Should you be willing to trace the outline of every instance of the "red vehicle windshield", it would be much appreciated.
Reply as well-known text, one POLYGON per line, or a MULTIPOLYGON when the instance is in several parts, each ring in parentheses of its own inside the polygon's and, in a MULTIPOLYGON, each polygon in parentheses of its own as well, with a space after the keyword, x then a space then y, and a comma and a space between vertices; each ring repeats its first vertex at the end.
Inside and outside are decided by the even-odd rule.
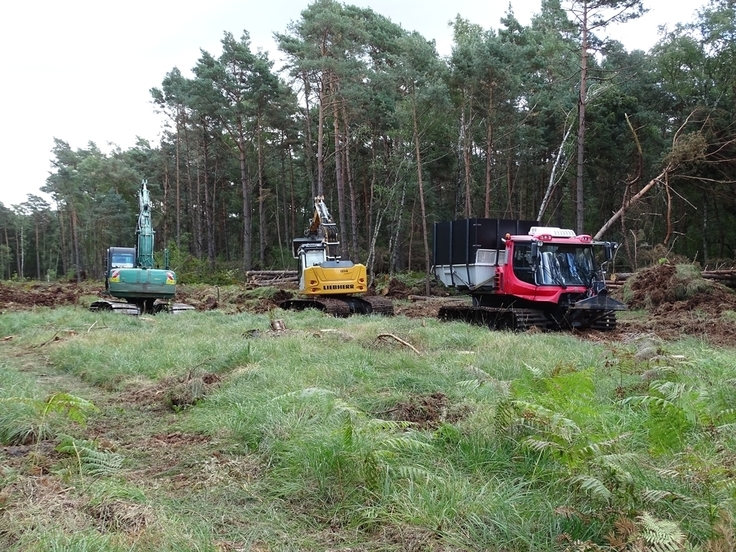
POLYGON ((538 285, 579 286, 590 286, 595 272, 595 264, 592 247, 588 245, 568 244, 552 244, 546 243, 539 247, 539 256, 535 267, 532 261, 530 244, 517 243, 514 250, 513 267, 514 273, 520 280, 538 285))

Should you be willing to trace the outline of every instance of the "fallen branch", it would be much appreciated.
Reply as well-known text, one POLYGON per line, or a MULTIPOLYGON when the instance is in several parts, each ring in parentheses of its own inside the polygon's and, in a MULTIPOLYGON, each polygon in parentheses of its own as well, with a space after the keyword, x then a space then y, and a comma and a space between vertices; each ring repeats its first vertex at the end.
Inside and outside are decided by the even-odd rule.
POLYGON ((44 342, 39 345, 39 348, 44 346, 54 341, 58 341, 60 338, 58 337, 59 331, 57 330, 52 337, 52 338, 44 342))
POLYGON ((250 271, 246 272, 246 277, 250 282, 269 281, 280 281, 294 279, 298 279, 299 273, 294 270, 271 270, 265 271, 250 271))
MULTIPOLYGON (((593 237, 594 240, 599 240, 606 231, 618 220, 623 217, 627 210, 641 199, 654 185, 658 184, 664 184, 669 194, 669 175, 675 171, 679 165, 678 160, 670 160, 658 176, 653 178, 636 194, 630 198, 624 200, 620 208, 601 228, 593 237)), ((670 156, 675 152, 681 133, 685 127, 693 113, 691 114, 675 133, 672 142, 670 156)), ((641 159, 641 146, 636 133, 627 115, 627 123, 634 137, 634 140, 641 159)), ((639 181, 641 175, 637 173, 637 176, 629 185, 639 181)), ((668 200, 668 210, 669 208, 669 198, 668 200)))
MULTIPOLYGON (((566 167, 569 163, 569 161, 562 161, 566 143, 571 131, 573 128, 573 121, 571 121, 570 125, 565 132, 561 143, 556 155, 551 171, 548 186, 538 212, 537 219, 541 221, 545 211, 550 201, 552 195, 560 179, 557 179, 557 170, 563 162, 566 167)), ((564 167, 562 173, 564 174, 564 167)))
POLYGON ((375 341, 377 342, 380 340, 387 338, 391 338, 401 344, 415 352, 416 354, 421 356, 421 353, 413 346, 409 343, 402 339, 392 334, 386 333, 388 334, 379 334, 375 341))
POLYGON ((645 195, 655 184, 664 182, 670 170, 669 164, 668 167, 655 177, 636 194, 627 201, 625 201, 621 208, 607 221, 595 235, 592 239, 599 240, 606 231, 634 204, 645 195))

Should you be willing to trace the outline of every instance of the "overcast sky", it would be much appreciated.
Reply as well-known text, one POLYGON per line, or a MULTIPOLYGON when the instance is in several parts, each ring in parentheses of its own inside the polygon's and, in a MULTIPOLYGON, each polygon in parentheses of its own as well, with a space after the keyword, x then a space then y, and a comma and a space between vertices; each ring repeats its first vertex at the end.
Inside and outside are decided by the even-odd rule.
MULTIPOLYGON (((165 74, 176 66, 187 75, 203 49, 217 57, 225 30, 240 38, 244 29, 250 33, 253 51, 260 47, 269 52, 272 59, 279 58, 271 34, 284 31, 310 2, 305 0, 129 0, 120 3, 103 0, 34 0, 6 2, 0 13, 0 53, 2 57, 0 157, 0 201, 7 207, 26 201, 28 194, 42 195, 39 190, 48 176, 54 137, 68 142, 73 149, 86 148, 90 140, 109 153, 111 143, 125 150, 133 146, 138 135, 157 145, 162 121, 151 106, 150 88, 159 87, 165 74)), ((510 4, 521 24, 529 24, 531 16, 539 11, 541 0, 352 0, 345 3, 369 7, 410 31, 415 30, 428 39, 435 39, 440 55, 450 54, 452 32, 447 23, 459 15, 487 29, 497 29, 510 4)), ((707 1, 643 0, 650 12, 641 19, 614 28, 610 35, 623 42, 627 49, 649 50, 658 39, 658 26, 691 21, 696 10, 707 1)))

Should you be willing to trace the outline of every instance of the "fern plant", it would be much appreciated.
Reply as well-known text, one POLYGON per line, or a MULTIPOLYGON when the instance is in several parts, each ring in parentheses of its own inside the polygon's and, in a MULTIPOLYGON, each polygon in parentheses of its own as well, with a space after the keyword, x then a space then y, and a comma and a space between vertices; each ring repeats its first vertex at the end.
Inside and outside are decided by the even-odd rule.
POLYGON ((418 435, 408 431, 410 423, 372 418, 357 408, 324 389, 309 388, 275 398, 272 406, 295 411, 299 416, 299 426, 291 429, 272 449, 270 462, 274 465, 274 478, 281 493, 306 496, 330 503, 342 503, 351 502, 364 504, 390 486, 393 480, 408 478, 426 479, 430 475, 415 463, 407 460, 411 455, 430 449, 430 445, 418 435))
POLYGON ((123 461, 123 456, 112 452, 98 450, 96 442, 78 439, 68 435, 63 435, 60 442, 55 449, 59 452, 70 455, 74 461, 78 473, 80 477, 85 475, 96 476, 100 476, 112 474, 121 468, 123 461))
POLYGON ((571 485, 594 499, 609 501, 616 490, 630 491, 633 484, 630 466, 637 461, 637 454, 617 452, 618 445, 631 435, 626 433, 607 439, 594 440, 572 420, 560 413, 537 404, 526 401, 515 400, 502 402, 498 410, 499 427, 518 447, 537 454, 539 459, 545 457, 553 461, 557 468, 552 468, 555 478, 562 474, 571 485))
POLYGON ((713 420, 713 416, 710 412, 710 398, 707 389, 685 384, 680 382, 656 380, 650 383, 648 394, 629 397, 623 400, 621 404, 638 406, 646 410, 648 416, 646 424, 650 445, 653 452, 660 453, 679 450, 683 445, 689 432, 700 425, 710 425, 713 420))
POLYGON ((57 392, 48 396, 43 400, 25 397, 12 397, 0 398, 0 404, 4 404, 8 408, 0 417, 0 439, 6 444, 28 444, 33 442, 37 443, 51 436, 50 423, 53 418, 57 416, 64 417, 73 422, 84 425, 89 415, 100 410, 92 403, 82 398, 63 392, 57 392))
POLYGON ((608 540, 614 550, 622 552, 636 551, 659 552, 677 552, 689 550, 699 550, 699 548, 693 548, 686 536, 678 524, 672 521, 659 519, 648 512, 643 512, 633 519, 627 518, 621 518, 616 521, 613 532, 608 536, 608 540))
POLYGON ((557 486, 564 485, 578 493, 579 497, 616 507, 630 507, 635 500, 635 472, 642 458, 626 444, 632 435, 630 431, 618 430, 606 421, 610 411, 596 396, 593 370, 578 370, 568 365, 559 365, 549 374, 529 366, 525 377, 513 384, 511 396, 497 405, 495 419, 496 431, 509 439, 510 445, 529 460, 532 477, 540 478, 557 486))

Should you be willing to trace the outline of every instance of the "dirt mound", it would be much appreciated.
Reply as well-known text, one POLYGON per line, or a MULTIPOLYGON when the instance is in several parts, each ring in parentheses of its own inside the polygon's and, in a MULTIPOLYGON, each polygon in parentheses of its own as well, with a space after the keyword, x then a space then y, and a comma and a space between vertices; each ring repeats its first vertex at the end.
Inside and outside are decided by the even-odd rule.
MULTIPOLYGON (((391 299, 404 300, 412 296, 418 296, 422 297, 426 296, 427 292, 424 279, 414 281, 413 283, 408 284, 397 278, 391 278, 388 284, 382 292, 382 294, 391 299)), ((444 286, 434 281, 430 282, 429 297, 446 297, 450 296, 450 291, 444 286)))
POLYGON ((626 326, 653 332, 666 339, 675 339, 684 335, 692 335, 714 344, 732 346, 736 345, 736 316, 729 314, 736 311, 736 293, 721 284, 703 279, 699 270, 692 265, 675 265, 666 263, 639 271, 626 286, 624 293, 625 301, 631 309, 646 309, 650 313, 646 320, 633 321, 626 326))
POLYGON ((283 289, 279 289, 272 297, 272 301, 276 304, 278 304, 291 298, 295 295, 293 293, 283 289))
POLYGON ((263 293, 253 293, 253 289, 247 286, 240 285, 220 286, 209 286, 181 284, 177 286, 176 301, 191 305, 198 311, 216 310, 227 313, 249 312, 260 313, 267 312, 274 308, 282 301, 292 297, 293 293, 285 289, 278 289, 274 291, 264 288, 263 293))
POLYGON ((130 382, 126 389, 119 394, 120 401, 125 404, 132 404, 146 407, 151 410, 158 410, 169 409, 178 411, 186 407, 194 405, 219 386, 222 379, 219 375, 207 372, 200 373, 190 373, 181 378, 172 377, 156 382, 130 382))
POLYGON ((0 310, 6 311, 23 310, 37 306, 52 307, 77 304, 84 288, 76 284, 42 284, 42 283, 15 285, 0 283, 0 310))
POLYGON ((422 428, 436 428, 445 422, 454 422, 467 415, 463 408, 454 407, 445 393, 437 392, 429 395, 412 395, 406 402, 399 403, 387 412, 390 420, 413 423, 422 428))
POLYGON ((401 281, 393 277, 389 282, 385 296, 389 298, 396 299, 405 299, 414 292, 412 290, 408 285, 401 281))
POLYGON ((691 265, 681 265, 663 264, 642 270, 633 277, 624 298, 631 309, 648 308, 652 314, 667 314, 678 311, 689 311, 698 310, 710 314, 719 315, 726 310, 736 310, 736 293, 721 284, 703 279, 698 268, 691 265))
POLYGON ((672 302, 675 296, 672 290, 673 278, 676 273, 676 266, 669 264, 663 264, 644 269, 634 275, 629 288, 632 294, 626 298, 627 303, 631 309, 647 308, 659 305, 666 302, 672 302))

